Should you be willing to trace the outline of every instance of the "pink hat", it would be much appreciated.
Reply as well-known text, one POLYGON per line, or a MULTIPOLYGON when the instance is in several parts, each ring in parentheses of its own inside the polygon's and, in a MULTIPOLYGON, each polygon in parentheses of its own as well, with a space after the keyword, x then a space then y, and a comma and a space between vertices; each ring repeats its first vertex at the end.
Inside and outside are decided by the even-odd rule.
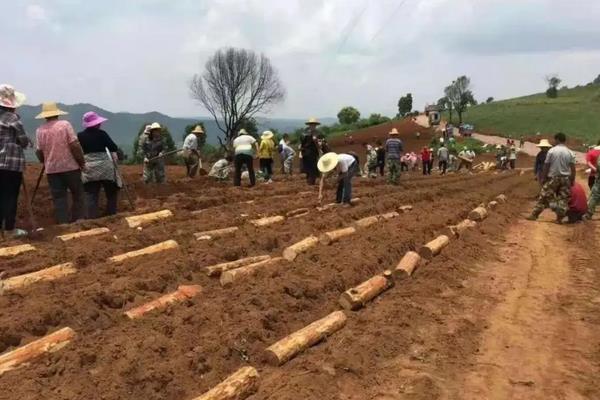
POLYGON ((105 118, 100 116, 95 112, 91 111, 86 113, 83 116, 83 126, 84 128, 88 128, 93 127, 99 125, 108 120, 105 118))

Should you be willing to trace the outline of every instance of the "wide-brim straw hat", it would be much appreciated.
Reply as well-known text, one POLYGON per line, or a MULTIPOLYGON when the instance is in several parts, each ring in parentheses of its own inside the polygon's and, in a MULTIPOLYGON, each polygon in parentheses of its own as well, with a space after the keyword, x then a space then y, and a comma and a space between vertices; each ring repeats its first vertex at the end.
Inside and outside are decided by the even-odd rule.
POLYGON ((238 135, 238 136, 243 135, 248 135, 248 132, 243 128, 239 130, 238 135))
POLYGON ((90 112, 86 112, 83 116, 82 120, 82 124, 84 128, 88 128, 92 127, 97 126, 107 121, 107 118, 102 117, 95 112, 91 111, 90 112))
POLYGON ((26 97, 23 93, 18 92, 10 85, 6 84, 2 84, 0 87, 0 105, 9 108, 17 108, 24 104, 26 97))
POLYGON ((549 148, 553 147, 551 143, 546 139, 541 139, 539 144, 535 145, 538 147, 543 148, 549 148))
POLYGON ((318 161, 317 167, 320 172, 325 173, 332 171, 338 164, 339 158, 337 154, 333 152, 329 152, 320 157, 318 161))
POLYGON ((318 125, 322 124, 314 117, 312 117, 308 119, 309 120, 304 123, 307 125, 318 125))
POLYGON ((35 117, 37 119, 44 119, 68 114, 69 113, 61 110, 60 110, 55 102, 46 102, 42 104, 42 112, 35 117))
POLYGON ((399 133, 397 129, 395 128, 393 128, 389 133, 390 136, 399 135, 399 133))
POLYGON ((262 139, 272 139, 274 135, 271 131, 264 131, 261 136, 262 139))
POLYGON ((162 128, 160 124, 156 122, 155 122, 151 124, 149 128, 150 131, 155 130, 161 130, 162 128))
POLYGON ((201 125, 198 125, 194 128, 195 129, 190 132, 192 133, 196 133, 203 134, 204 132, 204 130, 203 130, 201 125))

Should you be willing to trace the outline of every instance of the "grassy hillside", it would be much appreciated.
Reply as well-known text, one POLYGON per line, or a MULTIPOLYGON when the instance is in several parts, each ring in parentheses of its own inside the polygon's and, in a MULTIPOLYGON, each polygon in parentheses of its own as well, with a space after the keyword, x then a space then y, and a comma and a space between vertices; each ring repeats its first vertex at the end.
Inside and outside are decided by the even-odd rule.
MULTIPOLYGON (((544 134, 550 134, 561 131, 586 143, 594 143, 600 139, 600 86, 587 86, 561 90, 557 99, 548 99, 544 93, 485 104, 472 107, 464 114, 463 121, 475 125, 477 132, 488 133, 517 137, 521 135, 530 136, 540 132, 544 134)), ((454 115, 454 121, 457 122, 458 117, 454 115)))

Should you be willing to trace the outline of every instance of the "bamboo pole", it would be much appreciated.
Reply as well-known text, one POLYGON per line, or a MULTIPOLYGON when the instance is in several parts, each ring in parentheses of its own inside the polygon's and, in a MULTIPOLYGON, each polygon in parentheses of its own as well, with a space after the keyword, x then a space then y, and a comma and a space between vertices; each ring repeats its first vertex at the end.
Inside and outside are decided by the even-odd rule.
POLYGON ((75 239, 92 236, 99 235, 110 232, 110 228, 105 227, 96 228, 78 232, 67 234, 65 234, 55 237, 59 240, 66 242, 75 239))
POLYGON ((319 240, 316 236, 310 236, 284 249, 283 254, 284 258, 289 261, 293 261, 299 254, 304 252, 318 244, 319 240))
POLYGON ((141 317, 145 314, 156 309, 164 308, 170 304, 186 300, 194 297, 201 292, 202 288, 198 285, 180 285, 176 291, 167 294, 149 302, 125 312, 125 315, 131 319, 136 319, 141 317))
POLYGON ((411 276, 412 274, 418 267, 422 260, 421 256, 417 253, 413 251, 410 251, 405 254, 396 267, 394 271, 395 277, 400 280, 401 279, 405 279, 411 276))
POLYGON ((425 245, 421 247, 419 253, 421 257, 427 260, 431 260, 436 255, 440 254, 441 250, 448 245, 450 241, 448 236, 444 235, 440 235, 435 239, 425 245))
POLYGON ((137 250, 114 256, 109 258, 108 261, 114 263, 118 263, 128 259, 144 255, 148 255, 153 254, 167 250, 172 249, 178 248, 178 243, 173 240, 169 240, 137 250))
POLYGON ((22 244, 24 245, 19 245, 10 247, 0 248, 0 257, 12 257, 29 251, 33 251, 37 249, 33 246, 29 244, 22 244))
POLYGON ((222 263, 206 267, 205 268, 208 276, 219 276, 223 272, 241 267, 247 265, 270 259, 272 257, 269 255, 261 255, 263 256, 246 257, 248 258, 239 259, 235 261, 222 263))
POLYGON ((356 233, 356 229, 353 227, 348 227, 332 231, 323 233, 319 238, 319 242, 324 245, 329 245, 333 243, 346 236, 352 235, 352 234, 356 233))
POLYGON ((166 209, 160 211, 144 214, 127 217, 125 218, 130 228, 136 228, 141 226, 155 221, 173 216, 173 214, 170 210, 166 209))
POLYGON ((259 375, 256 369, 249 366, 241 368, 222 382, 207 392, 200 396, 193 399, 194 400, 243 400, 257 392, 259 385, 259 375))
POLYGON ((390 271, 385 271, 383 274, 375 276, 357 286, 342 293, 339 299, 339 303, 345 310, 357 310, 363 307, 367 303, 388 289, 393 286, 393 282, 390 271))
POLYGON ((58 351, 68 344, 75 336, 75 332, 68 326, 57 331, 42 338, 20 347, 12 351, 1 355, 0 358, 0 375, 8 371, 16 369, 25 364, 46 353, 50 353, 58 351))
POLYGON ((294 357, 301 352, 341 329, 345 326, 347 318, 343 311, 336 311, 322 318, 295 332, 275 343, 266 349, 266 357, 269 362, 274 365, 282 365, 294 357))
POLYGON ((235 226, 233 227, 229 227, 208 231, 193 233, 197 240, 211 240, 214 238, 223 236, 231 234, 239 230, 239 227, 235 226))
POLYGON ((5 280, 0 281, 0 292, 8 291, 28 286, 39 281, 52 281, 77 272, 77 270, 71 262, 57 265, 34 272, 9 278, 5 280))
POLYGON ((223 287, 228 287, 232 285, 236 282, 244 279, 256 273, 260 270, 284 259, 281 257, 276 258, 268 259, 234 269, 229 270, 222 273, 220 277, 220 282, 223 287))

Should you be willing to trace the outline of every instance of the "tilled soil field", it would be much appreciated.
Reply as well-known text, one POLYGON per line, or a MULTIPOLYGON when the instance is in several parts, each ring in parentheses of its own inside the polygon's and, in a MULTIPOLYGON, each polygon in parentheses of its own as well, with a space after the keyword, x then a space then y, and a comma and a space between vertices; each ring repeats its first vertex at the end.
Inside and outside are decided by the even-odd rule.
MULTIPOLYGON (((51 282, 40 282, 0 295, 0 351, 9 351, 68 325, 77 335, 65 348, 35 360, 29 365, 0 376, 0 399, 190 399, 206 391, 246 364, 256 367, 261 375, 261 386, 252 399, 353 399, 376 398, 381 365, 431 339, 453 342, 453 334, 441 332, 437 318, 453 305, 443 293, 458 289, 469 276, 469 262, 494 256, 493 246, 479 238, 499 234, 535 191, 530 176, 513 172, 422 177, 417 174, 404 175, 400 187, 386 186, 382 180, 356 179, 355 196, 361 199, 354 207, 317 211, 316 190, 306 186, 300 177, 247 190, 183 179, 156 190, 138 191, 138 206, 143 210, 171 209, 175 216, 147 225, 140 230, 127 227, 122 215, 65 226, 50 226, 34 244, 38 250, 1 260, 6 278, 72 261, 78 272, 51 282), (447 248, 443 255, 417 271, 411 280, 402 281, 360 311, 348 313, 347 327, 279 368, 268 365, 264 355, 265 347, 339 308, 339 294, 388 268, 392 270, 407 250, 414 250, 438 235, 447 225, 459 222, 479 203, 486 203, 502 193, 508 196, 510 205, 501 205, 486 221, 447 248), (281 260, 227 287, 221 287, 218 278, 208 277, 203 267, 258 254, 279 257, 286 247, 306 237, 345 227, 358 219, 395 210, 404 205, 412 205, 414 210, 366 228, 329 246, 319 244, 291 261, 281 260), (201 294, 135 320, 128 319, 123 312, 176 290, 179 285, 201 285, 201 294), (177 240, 179 248, 115 263, 107 262, 109 257, 168 240, 177 240), (306 206, 308 215, 259 228, 247 222, 257 217, 278 215, 306 206), (53 239, 54 235, 107 226, 111 233, 64 242, 53 239), (236 233, 208 241, 198 241, 192 233, 238 225, 236 233)), ((436 398, 431 388, 423 387, 416 398, 436 398)), ((463 324, 455 329, 476 329, 463 324)), ((331 197, 332 183, 326 193, 331 197)))

